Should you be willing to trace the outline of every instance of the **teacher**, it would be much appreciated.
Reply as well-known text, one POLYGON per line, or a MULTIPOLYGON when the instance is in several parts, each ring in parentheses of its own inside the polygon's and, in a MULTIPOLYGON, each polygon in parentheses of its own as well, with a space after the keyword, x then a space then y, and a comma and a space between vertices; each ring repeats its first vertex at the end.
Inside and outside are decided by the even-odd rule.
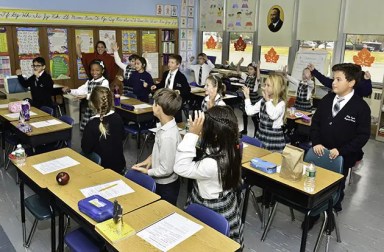
POLYGON ((81 50, 81 46, 82 42, 80 38, 76 43, 76 51, 77 57, 81 59, 83 65, 88 77, 92 78, 90 74, 90 71, 89 66, 92 61, 96 60, 103 61, 106 71, 106 76, 110 83, 114 80, 118 70, 118 66, 115 64, 114 57, 108 54, 107 51, 106 45, 104 41, 98 41, 96 44, 94 53, 82 53, 81 50))

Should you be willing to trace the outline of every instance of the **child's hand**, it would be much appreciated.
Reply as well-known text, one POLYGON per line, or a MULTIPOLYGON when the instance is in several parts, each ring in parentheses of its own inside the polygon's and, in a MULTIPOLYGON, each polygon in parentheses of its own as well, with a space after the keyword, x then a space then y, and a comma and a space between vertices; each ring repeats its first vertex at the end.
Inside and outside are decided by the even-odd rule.
POLYGON ((124 80, 123 76, 119 75, 116 75, 116 77, 118 80, 122 82, 124 80))
POLYGON ((152 91, 157 89, 157 86, 156 85, 152 85, 151 88, 152 91))
POLYGON ((195 111, 195 118, 192 122, 192 118, 190 114, 189 117, 189 132, 194 134, 198 135, 201 133, 205 117, 204 114, 204 112, 200 111, 195 111))
POLYGON ((308 64, 307 68, 308 66, 308 68, 311 72, 314 71, 315 67, 311 62, 310 64, 308 64))
POLYGON ((62 92, 65 93, 66 93, 70 90, 69 87, 66 86, 62 88, 62 92))
POLYGON ((339 151, 335 148, 334 148, 330 150, 329 158, 332 159, 334 159, 338 157, 339 155, 339 151))
POLYGON ((148 87, 148 83, 144 81, 143 83, 143 87, 146 88, 148 87))
POLYGON ((116 41, 115 41, 111 43, 111 48, 113 51, 114 52, 118 51, 119 49, 119 48, 116 41))
POLYGON ((265 101, 268 102, 270 99, 268 94, 267 93, 266 89, 264 88, 262 88, 262 94, 265 101))
POLYGON ((242 90, 244 94, 245 99, 250 99, 250 94, 249 96, 250 92, 250 91, 248 87, 244 86, 243 85, 242 90))
POLYGON ((193 62, 195 58, 192 56, 190 58, 190 62, 193 62))
POLYGON ((313 148, 314 151, 316 155, 321 156, 325 153, 324 152, 325 147, 323 145, 319 144, 317 146, 316 144, 313 148))
POLYGON ((142 55, 143 58, 147 58, 147 51, 145 51, 142 55))
POLYGON ((286 64, 283 68, 283 75, 286 76, 288 72, 287 69, 288 66, 286 64))
POLYGON ((205 62, 209 61, 208 60, 208 59, 207 55, 203 55, 205 56, 203 57, 205 62))
POLYGON ((152 163, 152 159, 150 155, 147 159, 140 163, 136 164, 132 166, 132 169, 139 171, 146 174, 148 173, 148 169, 150 168, 152 163))
POLYGON ((17 69, 16 71, 16 75, 22 75, 22 73, 21 69, 17 69))
POLYGON ((239 65, 241 65, 244 60, 243 56, 239 61, 238 64, 239 65))
POLYGON ((368 80, 371 79, 371 73, 370 75, 369 71, 365 71, 364 75, 364 79, 368 80))

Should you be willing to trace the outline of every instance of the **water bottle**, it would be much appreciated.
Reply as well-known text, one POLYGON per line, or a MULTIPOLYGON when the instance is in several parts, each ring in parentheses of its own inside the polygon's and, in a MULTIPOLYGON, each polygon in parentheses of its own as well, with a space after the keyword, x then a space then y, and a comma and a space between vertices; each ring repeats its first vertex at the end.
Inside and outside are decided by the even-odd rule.
POLYGON ((315 189, 316 171, 316 167, 312 162, 308 167, 307 165, 306 173, 306 177, 304 183, 304 191, 309 192, 307 193, 312 193, 315 189))
POLYGON ((24 149, 20 143, 19 145, 18 143, 17 148, 15 151, 16 164, 21 166, 25 164, 26 160, 26 154, 24 149))
POLYGON ((30 119, 30 105, 28 101, 23 101, 21 105, 21 112, 25 121, 29 121, 30 119))

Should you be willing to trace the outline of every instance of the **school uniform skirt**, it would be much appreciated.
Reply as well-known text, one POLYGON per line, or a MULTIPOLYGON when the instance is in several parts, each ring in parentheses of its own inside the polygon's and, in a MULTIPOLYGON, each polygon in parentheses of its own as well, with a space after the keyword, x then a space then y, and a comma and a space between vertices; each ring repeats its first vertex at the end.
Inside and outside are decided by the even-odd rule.
POLYGON ((311 104, 310 100, 297 98, 295 102, 295 105, 294 105, 296 109, 306 111, 310 111, 312 107, 311 104))
POLYGON ((236 193, 233 191, 226 192, 217 199, 205 199, 200 196, 196 185, 195 183, 191 194, 187 201, 186 206, 190 204, 195 203, 202 205, 218 213, 224 217, 229 222, 230 228, 230 232, 229 237, 239 243, 243 247, 244 238, 243 235, 243 226, 241 222, 241 218, 238 199, 236 193))

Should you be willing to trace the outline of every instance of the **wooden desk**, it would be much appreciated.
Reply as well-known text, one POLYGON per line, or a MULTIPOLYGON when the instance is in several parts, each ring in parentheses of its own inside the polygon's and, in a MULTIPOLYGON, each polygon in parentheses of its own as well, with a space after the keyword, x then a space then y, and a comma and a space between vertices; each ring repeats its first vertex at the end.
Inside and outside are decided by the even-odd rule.
MULTIPOLYGON (((314 192, 310 193, 304 191, 304 177, 299 181, 295 182, 281 178, 278 173, 272 174, 268 174, 250 167, 250 163, 243 163, 243 170, 246 175, 245 178, 248 184, 256 185, 266 190, 279 198, 283 199, 290 202, 293 202, 297 209, 307 213, 319 205, 332 199, 332 194, 338 190, 343 177, 343 175, 318 167, 317 166, 316 181, 316 186, 314 192)), ((281 166, 282 160, 282 155, 279 153, 273 153, 262 157, 262 159, 276 164, 281 166)), ((302 237, 300 251, 305 252, 306 241, 308 230, 304 227, 302 237)), ((306 213, 305 218, 305 225, 307 228, 308 217, 306 213)))
MULTIPOLYGON (((104 168, 96 164, 69 148, 64 148, 58 150, 28 157, 25 165, 21 166, 16 165, 19 178, 20 178, 19 188, 20 192, 20 199, 21 219, 23 224, 25 224, 24 184, 26 184, 36 193, 40 194, 41 196, 50 198, 51 205, 53 204, 52 200, 47 191, 47 187, 54 185, 57 185, 56 178, 57 172, 48 173, 44 175, 34 168, 33 165, 66 156, 68 156, 80 163, 80 164, 61 170, 67 172, 72 178, 102 170, 104 168)), ((51 250, 56 252, 55 219, 55 208, 52 208, 51 229, 51 250)))
POLYGON ((191 86, 190 85, 191 89, 191 93, 205 93, 205 89, 201 87, 191 86))
MULTIPOLYGON (((222 98, 223 100, 237 98, 239 97, 234 95, 228 94, 227 94, 223 97, 222 98)), ((206 97, 205 91, 204 93, 193 93, 193 95, 202 97, 206 97)))
MULTIPOLYGON (((142 109, 136 109, 132 111, 131 111, 121 108, 121 106, 115 106, 115 110, 122 118, 127 120, 129 121, 133 121, 137 123, 150 121, 154 119, 152 104, 151 107, 146 108, 142 109)), ((142 104, 145 103, 137 99, 132 98, 128 98, 128 99, 121 100, 121 104, 125 104, 134 105, 142 104)))
MULTIPOLYGON (((17 129, 18 121, 14 121, 10 123, 14 128, 14 132, 16 133, 17 137, 21 142, 25 144, 29 144, 30 146, 34 147, 45 144, 57 142, 57 141, 70 139, 72 131, 72 126, 64 122, 55 125, 44 127, 38 128, 32 127, 32 131, 28 133, 25 133, 17 129)), ((53 116, 49 116, 33 118, 28 121, 28 124, 38 122, 55 119, 61 121, 53 116)))
MULTIPOLYGON (((8 98, 6 99, 0 99, 0 105, 4 105, 9 103, 12 102, 18 101, 18 99, 14 98, 8 98)), ((0 107, 0 111, 1 110, 5 109, 8 110, 8 107, 0 107)))
MULTIPOLYGON (((81 193, 80 189, 110 182, 121 179, 135 191, 135 192, 115 198, 109 200, 113 202, 116 198, 122 206, 124 215, 125 214, 147 205, 160 199, 160 196, 144 188, 110 169, 104 169, 104 170, 94 173, 81 176, 71 176, 70 182, 65 186, 61 186, 56 183, 48 187, 48 189, 55 197, 56 204, 59 206, 61 210, 72 217, 77 222, 90 229, 94 229, 94 226, 97 222, 79 211, 78 206, 78 201, 86 197, 81 193)), ((64 229, 64 218, 60 218, 59 227, 59 248, 63 249, 64 229)))
POLYGON ((272 153, 271 151, 246 143, 243 144, 247 144, 247 147, 243 147, 242 159, 242 163, 246 163, 251 161, 254 158, 259 158, 269 154, 272 153))
POLYGON ((311 125, 312 120, 311 120, 308 122, 306 122, 301 119, 298 119, 294 121, 296 122, 294 123, 298 124, 310 127, 311 125))
MULTIPOLYGON (((234 241, 208 226, 176 207, 163 200, 161 200, 139 209, 123 216, 124 221, 133 227, 137 231, 141 230, 150 225, 175 212, 205 227, 192 236, 182 242, 169 251, 197 252, 196 251, 202 252, 205 251, 235 251, 239 249, 240 245, 234 241)), ((136 235, 111 245, 119 251, 158 251, 157 249, 136 235)))

